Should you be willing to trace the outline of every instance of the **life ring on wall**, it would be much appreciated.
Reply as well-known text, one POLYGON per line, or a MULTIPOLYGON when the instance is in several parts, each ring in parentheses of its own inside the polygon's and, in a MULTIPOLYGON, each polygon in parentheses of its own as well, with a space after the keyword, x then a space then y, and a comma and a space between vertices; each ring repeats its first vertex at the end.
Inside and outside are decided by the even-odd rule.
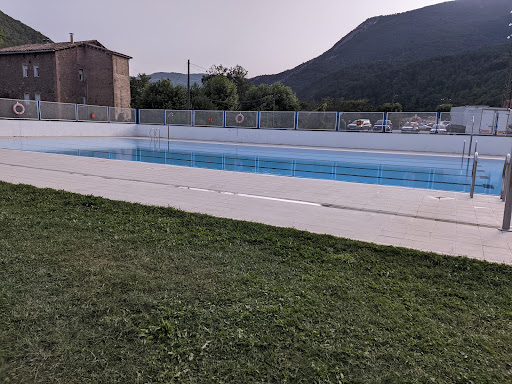
POLYGON ((95 119, 95 114, 94 113, 90 113, 92 114, 90 115, 91 119, 95 119))
POLYGON ((241 113, 240 113, 236 115, 235 120, 237 124, 239 124, 243 123, 243 122, 245 118, 243 114, 241 113))
POLYGON ((17 115, 23 115, 25 113, 25 109, 24 105, 18 102, 13 105, 13 112, 17 115), (18 107, 22 107, 21 108, 19 111, 18 107))

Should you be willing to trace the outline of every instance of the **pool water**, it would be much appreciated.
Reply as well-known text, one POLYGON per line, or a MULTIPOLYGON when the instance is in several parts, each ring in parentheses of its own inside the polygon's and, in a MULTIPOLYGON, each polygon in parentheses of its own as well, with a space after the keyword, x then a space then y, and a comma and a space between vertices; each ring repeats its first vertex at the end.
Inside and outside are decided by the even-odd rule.
MULTIPOLYGON (((12 139, 0 139, 0 148, 132 161, 136 161, 242 172, 271 174, 285 176, 335 180, 451 191, 469 192, 471 183, 472 159, 464 159, 460 157, 381 153, 373 152, 291 148, 289 147, 220 144, 127 138, 14 138, 12 139)), ((504 160, 488 159, 480 159, 477 170, 475 193, 499 195, 501 190, 501 174, 504 160)))

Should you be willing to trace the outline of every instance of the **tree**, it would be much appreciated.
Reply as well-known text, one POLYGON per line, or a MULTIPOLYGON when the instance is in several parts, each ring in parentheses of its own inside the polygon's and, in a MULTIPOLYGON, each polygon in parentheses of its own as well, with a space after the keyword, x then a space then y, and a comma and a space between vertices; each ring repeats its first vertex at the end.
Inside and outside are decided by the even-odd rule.
POLYGON ((450 112, 452 107, 452 104, 441 104, 436 107, 435 112, 450 112))
POLYGON ((240 98, 243 98, 248 91, 254 86, 247 78, 248 71, 240 65, 236 65, 231 68, 224 67, 223 65, 214 65, 210 67, 207 73, 202 79, 202 83, 205 84, 212 78, 218 76, 223 76, 235 84, 237 88, 237 92, 240 98))
POLYGON ((203 86, 204 88, 204 95, 212 102, 216 109, 223 110, 236 110, 238 106, 238 97, 236 85, 227 78, 221 75, 217 75, 207 79, 203 86))
POLYGON ((390 102, 382 104, 378 109, 379 111, 386 112, 402 112, 403 109, 401 104, 399 103, 388 103, 390 102))
POLYGON ((191 108, 195 110, 213 110, 217 108, 210 99, 205 95, 204 87, 200 87, 195 83, 191 88, 190 92, 191 94, 191 108))
POLYGON ((241 102, 242 109, 253 110, 280 111, 296 111, 300 109, 300 102, 299 100, 291 88, 280 83, 275 83, 271 85, 263 84, 257 87, 251 87, 241 102))
POLYGON ((141 108, 141 98, 145 88, 150 82, 151 77, 143 73, 138 75, 137 77, 130 77, 131 106, 133 108, 141 108))
POLYGON ((167 79, 163 79, 156 82, 147 84, 141 96, 140 108, 153 109, 186 109, 187 91, 185 87, 181 85, 173 86, 171 82, 167 79))

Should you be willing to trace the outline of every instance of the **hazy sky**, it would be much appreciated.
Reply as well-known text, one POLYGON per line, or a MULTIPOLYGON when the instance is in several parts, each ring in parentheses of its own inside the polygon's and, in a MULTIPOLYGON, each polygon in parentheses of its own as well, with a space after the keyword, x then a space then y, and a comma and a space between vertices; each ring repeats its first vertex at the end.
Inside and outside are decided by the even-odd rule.
POLYGON ((249 77, 277 73, 294 67, 321 54, 330 48, 341 38, 369 17, 402 12, 441 2, 445 0, 209 0, 89 0, 85 1, 65 0, 0 0, 1 11, 41 32, 56 42, 68 41, 70 32, 75 32, 75 40, 97 39, 109 49, 132 56, 130 63, 130 74, 158 72, 186 72, 186 61, 190 58, 193 72, 205 72, 199 67, 208 68, 215 63, 230 67, 238 64, 249 70, 249 77))

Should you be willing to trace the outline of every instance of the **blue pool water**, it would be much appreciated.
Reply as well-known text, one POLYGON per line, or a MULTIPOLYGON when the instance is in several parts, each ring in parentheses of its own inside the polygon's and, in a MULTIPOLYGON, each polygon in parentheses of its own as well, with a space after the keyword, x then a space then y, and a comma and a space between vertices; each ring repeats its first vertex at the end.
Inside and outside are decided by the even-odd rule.
MULTIPOLYGON (((16 138, 12 139, 0 139, 0 148, 92 157, 175 165, 244 172, 261 173, 297 177, 338 180, 343 181, 411 187, 451 191, 470 192, 472 160, 459 157, 434 156, 312 149, 305 149, 241 145, 218 144, 172 141, 154 141, 146 139, 112 138, 16 138)), ((480 159, 478 166, 475 193, 499 195, 501 186, 501 173, 504 160, 480 159)))

